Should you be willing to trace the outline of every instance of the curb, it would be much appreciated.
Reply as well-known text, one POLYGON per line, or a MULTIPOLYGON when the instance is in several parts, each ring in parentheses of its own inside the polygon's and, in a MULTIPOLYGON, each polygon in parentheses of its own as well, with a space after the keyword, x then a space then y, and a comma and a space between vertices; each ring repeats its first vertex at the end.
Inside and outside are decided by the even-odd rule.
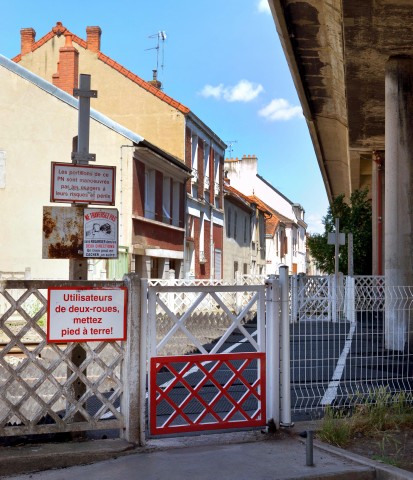
POLYGON ((376 473, 375 479, 379 480, 413 480, 413 473, 402 469, 373 460, 337 447, 332 446, 314 439, 314 446, 319 449, 331 454, 334 454, 352 461, 375 469, 376 473))
POLYGON ((137 453, 141 448, 122 440, 117 439, 115 440, 91 440, 80 442, 49 443, 25 445, 0 448, 0 461, 1 469, 0 478, 8 478, 9 476, 33 473, 37 471, 71 467, 73 466, 90 464, 99 461, 112 459, 122 455, 126 455, 132 453, 137 453))

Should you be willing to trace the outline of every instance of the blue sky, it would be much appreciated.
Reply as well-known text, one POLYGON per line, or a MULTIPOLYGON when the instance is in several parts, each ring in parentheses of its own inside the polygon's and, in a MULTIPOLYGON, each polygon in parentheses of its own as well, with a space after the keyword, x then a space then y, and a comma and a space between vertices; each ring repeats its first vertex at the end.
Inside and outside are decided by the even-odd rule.
POLYGON ((17 1, 3 0, 0 21, 0 53, 11 59, 20 52, 20 28, 34 27, 37 40, 50 31, 58 20, 73 33, 85 39, 87 26, 98 26, 102 29, 101 48, 103 52, 146 80, 152 79, 152 70, 158 66, 158 76, 166 93, 187 106, 224 141, 231 146, 233 158, 254 153, 258 158, 258 173, 290 199, 304 207, 310 232, 323 231, 321 219, 327 212, 328 202, 311 141, 291 77, 266 0, 121 0, 114 2, 99 0, 61 2, 54 0, 21 0, 17 1), (159 32, 165 32, 166 40, 159 39, 159 32))

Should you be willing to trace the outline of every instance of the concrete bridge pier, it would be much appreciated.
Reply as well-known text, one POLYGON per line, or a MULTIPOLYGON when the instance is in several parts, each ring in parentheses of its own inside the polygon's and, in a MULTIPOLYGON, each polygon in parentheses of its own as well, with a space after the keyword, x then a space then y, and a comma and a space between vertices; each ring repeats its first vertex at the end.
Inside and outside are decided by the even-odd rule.
POLYGON ((413 337, 407 338, 407 326, 410 325, 409 331, 412 331, 413 321, 410 312, 406 309, 401 308, 401 302, 393 302, 394 297, 400 298, 401 290, 394 287, 413 286, 413 234, 412 230, 413 220, 413 57, 399 55, 390 57, 386 63, 385 76, 385 137, 386 159, 385 187, 385 260, 386 294, 386 349, 401 351, 405 349, 407 340, 412 345, 413 337))

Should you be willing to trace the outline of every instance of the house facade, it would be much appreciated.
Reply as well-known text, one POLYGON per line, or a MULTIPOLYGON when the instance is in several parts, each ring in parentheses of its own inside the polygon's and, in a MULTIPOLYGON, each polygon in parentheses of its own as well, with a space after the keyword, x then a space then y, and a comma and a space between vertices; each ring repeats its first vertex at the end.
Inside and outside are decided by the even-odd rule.
POLYGON ((306 272, 306 231, 307 225, 304 220, 304 210, 301 205, 294 203, 258 174, 258 158, 254 155, 245 155, 241 158, 229 158, 225 160, 224 166, 225 176, 229 178, 231 185, 247 196, 257 196, 257 202, 262 202, 262 207, 271 212, 271 218, 267 219, 267 227, 266 270, 267 274, 278 274, 279 265, 287 265, 291 274, 306 272))
POLYGON ((163 278, 173 270, 175 277, 180 278, 184 267, 185 224, 186 210, 186 184, 190 178, 190 169, 184 165, 180 161, 152 145, 142 142, 135 150, 133 159, 132 232, 131 241, 132 245, 131 266, 130 271, 134 271, 144 278, 163 278))
MULTIPOLYGON (((8 272, 9 277, 21 278, 23 271, 25 278, 46 279, 67 279, 69 274, 69 261, 63 255, 61 259, 42 258, 43 233, 42 228, 43 206, 58 206, 72 208, 66 204, 51 203, 51 162, 62 162, 71 165, 71 155, 73 143, 78 131, 78 100, 7 58, 0 56, 0 76, 2 87, 0 94, 0 194, 2 228, 0 232, 0 272, 8 272)), ((115 197, 115 207, 118 211, 119 258, 108 260, 89 260, 89 277, 97 279, 120 278, 127 271, 149 269, 152 263, 184 262, 185 215, 185 196, 186 184, 190 176, 190 169, 174 157, 149 143, 144 138, 96 111, 91 109, 90 134, 90 152, 96 153, 96 165, 116 166, 115 197), (148 164, 160 189, 147 189, 143 179, 148 164), (153 213, 143 207, 144 199, 155 208, 153 213), (164 241, 159 248, 160 237, 164 241)))
MULTIPOLYGON (((93 88, 99 91, 98 98, 91 99, 91 106, 132 131, 139 132, 147 141, 172 155, 193 171, 192 179, 186 186, 186 212, 183 267, 179 269, 179 277, 221 278, 223 258, 223 169, 226 144, 187 107, 172 98, 162 91, 160 83, 155 78, 147 82, 101 52, 101 29, 97 27, 86 27, 86 39, 79 38, 59 22, 45 35, 36 42, 36 33, 33 28, 21 29, 21 52, 12 60, 71 94, 77 86, 78 73, 89 73, 93 79, 93 88)), ((151 271, 164 270, 154 265, 151 271)), ((139 247, 137 255, 142 256, 139 247)))
POLYGON ((265 236, 266 220, 269 216, 268 210, 262 207, 261 202, 257 202, 255 198, 246 196, 231 186, 225 180, 224 189, 224 200, 225 222, 224 239, 225 263, 223 273, 223 279, 230 281, 238 278, 238 275, 266 275, 266 244, 265 236))

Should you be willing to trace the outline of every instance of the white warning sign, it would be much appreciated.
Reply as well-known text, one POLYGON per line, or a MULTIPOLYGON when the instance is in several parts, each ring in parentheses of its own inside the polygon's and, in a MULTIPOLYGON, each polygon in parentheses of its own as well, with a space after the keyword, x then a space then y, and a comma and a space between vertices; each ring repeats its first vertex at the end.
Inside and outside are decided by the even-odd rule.
POLYGON ((118 258, 118 209, 94 209, 84 208, 84 234, 83 257, 90 258, 118 258))
POLYGON ((63 287, 49 287, 48 292, 47 339, 48 343, 105 341, 126 340, 126 310, 127 300, 125 287, 115 288, 63 287))

